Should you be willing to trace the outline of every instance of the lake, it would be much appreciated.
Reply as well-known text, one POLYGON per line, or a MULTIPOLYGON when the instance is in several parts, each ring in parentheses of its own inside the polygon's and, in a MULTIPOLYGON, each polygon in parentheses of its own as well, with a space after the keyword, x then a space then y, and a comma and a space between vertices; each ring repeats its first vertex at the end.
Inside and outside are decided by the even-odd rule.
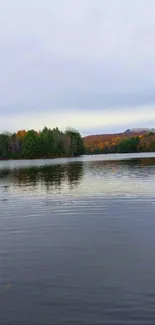
POLYGON ((87 156, 73 158, 46 160, 0 161, 0 324, 7 325, 70 325, 92 325, 105 324, 114 325, 137 324, 144 325, 155 324, 155 154, 146 154, 108 155, 87 156))

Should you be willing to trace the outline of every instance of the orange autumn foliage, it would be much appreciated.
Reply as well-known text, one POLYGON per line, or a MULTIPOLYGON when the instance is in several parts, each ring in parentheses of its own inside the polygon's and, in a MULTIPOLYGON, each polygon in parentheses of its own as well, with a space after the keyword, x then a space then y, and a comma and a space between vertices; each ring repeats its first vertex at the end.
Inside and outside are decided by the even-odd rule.
POLYGON ((129 139, 134 137, 138 137, 139 139, 139 143, 137 146, 137 151, 142 152, 147 151, 155 151, 155 133, 148 132, 142 132, 142 134, 138 133, 133 133, 133 132, 130 134, 124 133, 112 134, 108 134, 92 135, 84 137, 84 144, 87 151, 90 152, 94 153, 115 152, 119 151, 118 148, 121 141, 129 139))
POLYGON ((19 130, 17 133, 17 137, 19 138, 23 138, 26 134, 27 133, 26 130, 19 130))

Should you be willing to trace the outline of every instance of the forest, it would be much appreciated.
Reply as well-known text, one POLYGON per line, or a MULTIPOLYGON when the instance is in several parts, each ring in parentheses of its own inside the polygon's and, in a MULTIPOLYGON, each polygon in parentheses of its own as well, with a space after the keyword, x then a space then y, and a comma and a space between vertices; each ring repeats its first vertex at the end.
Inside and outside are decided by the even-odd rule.
POLYGON ((155 132, 149 132, 141 134, 127 135, 126 133, 114 134, 93 135, 82 138, 79 132, 71 128, 63 132, 56 128, 52 129, 45 127, 43 130, 38 132, 34 130, 20 130, 16 133, 11 134, 9 133, 4 133, 0 134, 0 159, 30 159, 45 158, 70 157, 79 156, 85 154, 97 154, 120 153, 149 152, 155 152, 155 132))
POLYGON ((155 152, 155 133, 153 132, 146 132, 142 134, 127 135, 126 133, 114 134, 110 134, 96 135, 88 136, 84 138, 85 153, 88 154, 98 154, 119 153, 124 153, 145 152, 155 152))
POLYGON ((44 130, 38 132, 34 130, 20 130, 16 133, 12 134, 6 133, 0 134, 0 159, 29 159, 63 157, 67 157, 78 156, 84 154, 84 145, 83 140, 79 132, 71 129, 66 130, 65 132, 61 132, 58 128, 50 129, 44 126, 44 130))

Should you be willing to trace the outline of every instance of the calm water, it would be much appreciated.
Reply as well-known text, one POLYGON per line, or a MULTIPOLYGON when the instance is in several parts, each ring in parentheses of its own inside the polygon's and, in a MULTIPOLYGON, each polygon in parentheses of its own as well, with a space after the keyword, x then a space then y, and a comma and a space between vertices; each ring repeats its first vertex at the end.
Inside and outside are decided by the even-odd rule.
POLYGON ((61 325, 75 324, 86 325, 111 324, 115 325, 128 324, 155 324, 155 156, 151 158, 151 154, 137 155, 104 155, 83 157, 76 159, 67 159, 0 162, 0 324, 6 325, 48 325, 52 324, 61 325))

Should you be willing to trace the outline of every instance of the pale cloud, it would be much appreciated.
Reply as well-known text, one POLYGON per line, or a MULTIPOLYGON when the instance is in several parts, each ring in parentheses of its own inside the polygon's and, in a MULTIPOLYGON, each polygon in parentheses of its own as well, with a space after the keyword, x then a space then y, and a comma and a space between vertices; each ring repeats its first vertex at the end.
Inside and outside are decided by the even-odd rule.
POLYGON ((0 129, 16 129, 30 126, 39 129, 49 122, 50 126, 60 125, 64 126, 69 124, 89 133, 93 130, 116 127, 135 123, 149 125, 154 123, 153 108, 145 109, 155 103, 155 43, 154 39, 155 29, 155 0, 149 0, 54 0, 6 0, 0 2, 0 41, 1 45, 0 60, 0 129))
MULTIPOLYGON (((103 111, 99 110, 92 111, 90 115, 85 111, 77 110, 73 115, 68 109, 64 114, 57 112, 49 113, 51 112, 41 112, 36 115, 34 112, 29 113, 29 115, 25 114, 21 115, 10 115, 10 118, 8 122, 8 127, 12 132, 16 131, 15 124, 20 125, 20 129, 32 129, 41 130, 45 125, 50 128, 53 128, 57 126, 63 131, 70 126, 74 128, 79 130, 83 135, 87 135, 89 132, 89 130, 99 130, 99 133, 107 132, 109 130, 117 132, 121 131, 125 131, 125 129, 132 127, 145 127, 147 126, 152 127, 155 123, 155 105, 148 106, 144 106, 136 107, 134 113, 132 107, 126 107, 122 109, 108 110, 103 111)), ((0 127, 4 132, 4 127, 3 127, 6 123, 6 117, 2 116, 0 123, 0 127)))

